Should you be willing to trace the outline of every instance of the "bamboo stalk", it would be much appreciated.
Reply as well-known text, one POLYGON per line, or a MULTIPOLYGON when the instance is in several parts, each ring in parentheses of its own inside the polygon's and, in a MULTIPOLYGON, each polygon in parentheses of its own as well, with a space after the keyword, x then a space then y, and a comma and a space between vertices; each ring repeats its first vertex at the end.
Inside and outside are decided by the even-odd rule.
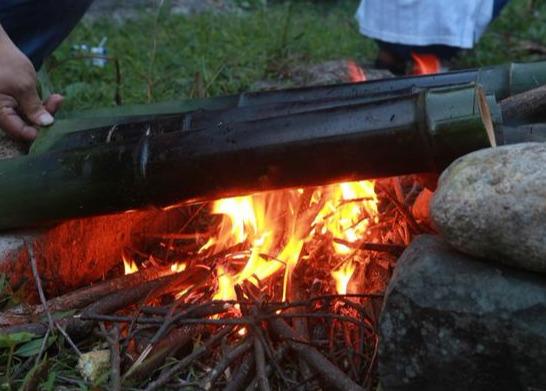
POLYGON ((410 96, 339 107, 260 121, 250 121, 220 130, 216 127, 200 131, 180 132, 144 137, 136 142, 30 156, 0 162, 0 210, 0 229, 19 227, 53 222, 58 220, 149 207, 165 207, 176 203, 230 196, 287 187, 310 186, 341 181, 372 178, 441 170, 457 157, 477 149, 490 146, 477 106, 474 86, 437 90, 421 91, 410 96))
MULTIPOLYGON (((486 93, 500 99, 532 89, 546 83, 546 61, 526 63, 512 63, 489 67, 463 70, 431 75, 409 76, 347 84, 311 87, 274 91, 245 93, 238 95, 215 97, 207 99, 158 103, 154 104, 128 106, 84 112, 72 113, 74 119, 58 120, 53 128, 55 132, 47 131, 41 132, 39 137, 32 147, 32 152, 42 153, 49 150, 102 143, 108 140, 124 139, 142 136, 142 129, 131 124, 143 121, 154 121, 170 127, 169 121, 173 121, 181 130, 196 129, 213 124, 239 122, 243 120, 255 120, 311 110, 314 105, 332 104, 337 105, 346 100, 373 100, 382 95, 386 96, 399 94, 403 91, 416 88, 432 88, 476 83, 482 85, 486 93)), ((151 125, 151 132, 164 132, 165 126, 156 129, 151 125)))

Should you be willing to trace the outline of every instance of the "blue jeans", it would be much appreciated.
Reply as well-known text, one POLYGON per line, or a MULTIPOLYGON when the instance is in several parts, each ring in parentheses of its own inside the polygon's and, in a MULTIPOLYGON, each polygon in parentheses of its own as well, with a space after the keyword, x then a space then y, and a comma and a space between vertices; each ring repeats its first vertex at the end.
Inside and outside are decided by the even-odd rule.
POLYGON ((40 68, 45 58, 54 51, 57 47, 75 27, 90 5, 93 0, 0 0, 0 23, 9 36, 19 49, 28 56, 36 69, 40 68))

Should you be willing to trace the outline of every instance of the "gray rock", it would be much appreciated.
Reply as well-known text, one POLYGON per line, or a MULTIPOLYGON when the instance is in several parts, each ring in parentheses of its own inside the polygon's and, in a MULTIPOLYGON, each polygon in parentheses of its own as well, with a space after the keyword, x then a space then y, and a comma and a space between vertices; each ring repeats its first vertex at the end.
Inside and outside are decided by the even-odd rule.
POLYGON ((518 270, 473 259, 456 251, 435 236, 424 235, 416 238, 399 260, 388 288, 380 321, 379 372, 383 390, 522 390, 546 388, 546 277, 536 273, 518 270))
POLYGON ((439 230, 449 243, 461 251, 471 255, 501 262, 513 266, 540 272, 546 272, 546 143, 523 143, 478 151, 460 158, 450 165, 440 178, 439 186, 431 205, 432 218, 439 230))

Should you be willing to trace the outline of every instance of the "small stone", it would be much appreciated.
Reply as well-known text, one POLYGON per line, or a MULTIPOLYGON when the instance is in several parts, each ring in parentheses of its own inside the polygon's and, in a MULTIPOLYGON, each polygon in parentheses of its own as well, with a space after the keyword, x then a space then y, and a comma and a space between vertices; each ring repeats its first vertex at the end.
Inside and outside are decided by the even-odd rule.
POLYGON ((92 383, 92 384, 96 383, 100 376, 104 374, 108 370, 110 366, 110 350, 97 350, 92 352, 83 353, 79 358, 77 367, 80 373, 85 380, 92 383))
POLYGON ((478 257, 537 272, 546 272, 546 143, 522 143, 479 151, 463 156, 450 165, 440 178, 439 186, 431 202, 431 216, 436 226, 447 241, 460 251, 478 257))

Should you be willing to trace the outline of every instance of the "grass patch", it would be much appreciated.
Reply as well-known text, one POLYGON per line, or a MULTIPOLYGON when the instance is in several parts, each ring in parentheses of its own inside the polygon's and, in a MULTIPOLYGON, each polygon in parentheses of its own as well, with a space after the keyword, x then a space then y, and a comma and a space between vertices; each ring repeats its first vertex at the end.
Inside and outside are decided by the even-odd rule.
MULTIPOLYGON (((66 95, 66 109, 81 109, 111 106, 115 104, 116 74, 112 62, 104 68, 91 67, 85 60, 75 60, 72 45, 80 44, 96 45, 104 36, 108 37, 108 54, 119 61, 121 72, 120 95, 124 104, 153 102, 174 99, 231 94, 251 89, 256 81, 271 78, 282 78, 287 68, 295 64, 317 63, 322 61, 351 57, 372 62, 376 52, 375 43, 359 34, 354 16, 359 0, 325 2, 319 1, 278 2, 264 7, 261 1, 249 2, 253 6, 242 12, 226 14, 173 15, 160 9, 140 13, 138 18, 121 23, 106 19, 82 23, 48 61, 47 66, 55 90, 66 95)), ((455 63, 456 67, 472 67, 533 58, 525 50, 521 50, 521 39, 546 44, 546 4, 542 1, 514 0, 493 24, 475 49, 460 56, 455 63)))
POLYGON ((86 108, 112 105, 115 86, 115 72, 111 63, 105 68, 91 67, 81 60, 73 60, 72 45, 84 43, 94 45, 107 35, 109 54, 119 60, 122 77, 121 95, 124 103, 144 103, 186 97, 209 96, 233 93, 250 89, 256 81, 272 77, 289 63, 314 63, 326 60, 351 56, 357 57, 368 56, 374 51, 374 44, 359 35, 352 17, 358 1, 347 1, 331 7, 319 6, 310 3, 282 4, 235 14, 203 14, 190 16, 170 15, 160 12, 142 13, 138 19, 128 21, 121 25, 107 20, 81 24, 56 52, 47 64, 47 69, 56 90, 66 95, 68 108, 86 108))

